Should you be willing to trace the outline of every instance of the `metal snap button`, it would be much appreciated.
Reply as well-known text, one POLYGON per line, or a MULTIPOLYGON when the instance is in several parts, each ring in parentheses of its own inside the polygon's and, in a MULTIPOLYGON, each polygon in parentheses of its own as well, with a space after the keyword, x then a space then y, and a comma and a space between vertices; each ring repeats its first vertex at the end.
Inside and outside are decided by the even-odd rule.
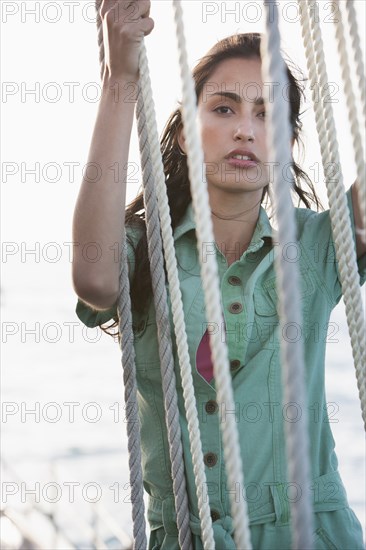
POLYGON ((241 362, 240 361, 236 359, 237 360, 234 360, 230 361, 230 368, 231 370, 235 370, 239 368, 241 366, 241 362))
POLYGON ((220 519, 220 513, 216 510, 211 510, 210 513, 212 521, 213 522, 214 522, 220 519))
POLYGON ((205 465, 211 468, 212 467, 216 465, 217 461, 217 456, 215 453, 209 452, 204 455, 204 461, 205 465))
POLYGON ((212 414, 216 413, 218 409, 218 405, 216 401, 212 400, 211 400, 207 402, 205 406, 205 409, 208 414, 212 414))
POLYGON ((233 302, 229 307, 229 311, 232 313, 236 314, 240 313, 243 309, 243 305, 239 302, 233 302))
POLYGON ((228 279, 229 284, 230 284, 234 286, 240 286, 242 283, 241 279, 239 277, 235 276, 230 276, 228 279))

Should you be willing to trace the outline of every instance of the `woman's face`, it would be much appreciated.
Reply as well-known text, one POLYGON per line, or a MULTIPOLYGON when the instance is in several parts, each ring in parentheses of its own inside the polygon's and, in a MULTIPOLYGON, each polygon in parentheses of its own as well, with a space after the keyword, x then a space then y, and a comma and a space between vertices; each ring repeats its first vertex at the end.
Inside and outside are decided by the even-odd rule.
POLYGON ((252 59, 235 58, 226 60, 219 64, 205 85, 198 102, 198 113, 206 170, 206 177, 209 190, 214 188, 232 194, 241 194, 249 192, 260 200, 263 188, 269 183, 269 167, 264 165, 268 160, 266 141, 265 120, 265 107, 263 101, 263 83, 261 75, 261 63, 258 58, 252 59))

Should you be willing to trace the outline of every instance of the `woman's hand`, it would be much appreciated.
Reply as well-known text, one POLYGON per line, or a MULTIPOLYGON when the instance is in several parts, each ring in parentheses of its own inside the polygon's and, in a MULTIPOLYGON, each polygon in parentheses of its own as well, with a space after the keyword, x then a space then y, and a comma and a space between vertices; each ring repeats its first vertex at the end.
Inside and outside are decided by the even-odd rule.
POLYGON ((140 46, 144 37, 151 33, 154 27, 154 21, 149 16, 151 4, 150 0, 102 0, 99 12, 102 20, 105 55, 105 70, 103 78, 104 81, 119 80, 137 82, 139 77, 139 65, 138 67, 140 46))

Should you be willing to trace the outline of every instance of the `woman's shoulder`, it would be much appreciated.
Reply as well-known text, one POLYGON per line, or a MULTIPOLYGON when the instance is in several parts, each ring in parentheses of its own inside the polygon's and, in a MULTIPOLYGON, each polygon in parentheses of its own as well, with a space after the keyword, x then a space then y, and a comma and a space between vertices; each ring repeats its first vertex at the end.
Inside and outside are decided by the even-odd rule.
MULTIPOLYGON (((297 207, 295 210, 295 216, 298 233, 298 240, 313 240, 315 237, 318 242, 332 239, 332 223, 329 209, 318 211, 308 208, 301 208, 297 207)), ((346 202, 349 211, 351 227, 353 235, 355 231, 352 199, 351 194, 351 187, 345 194, 346 202)))

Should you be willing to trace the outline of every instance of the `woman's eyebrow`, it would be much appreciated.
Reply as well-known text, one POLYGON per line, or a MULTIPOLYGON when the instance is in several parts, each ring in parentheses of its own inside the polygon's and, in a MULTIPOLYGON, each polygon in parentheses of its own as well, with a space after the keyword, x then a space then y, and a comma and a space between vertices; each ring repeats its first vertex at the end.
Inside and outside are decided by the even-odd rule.
MULTIPOLYGON (((209 98, 217 96, 224 97, 225 97, 234 101, 237 103, 241 103, 243 98, 239 95, 233 92, 228 92, 220 91, 222 92, 218 92, 211 94, 207 94, 206 97, 209 98)), ((247 100, 255 104, 253 105, 259 106, 264 105, 264 98, 261 96, 259 96, 254 99, 251 98, 247 100)))

